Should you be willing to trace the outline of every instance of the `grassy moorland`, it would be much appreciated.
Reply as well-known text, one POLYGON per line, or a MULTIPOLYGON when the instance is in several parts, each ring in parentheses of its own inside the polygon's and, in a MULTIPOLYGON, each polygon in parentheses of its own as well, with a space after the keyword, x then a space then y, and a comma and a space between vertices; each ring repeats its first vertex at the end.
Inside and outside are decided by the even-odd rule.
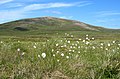
MULTIPOLYGON (((89 30, 87 25, 87 29, 79 27, 80 29, 81 30, 76 30, 77 27, 69 29, 65 28, 66 29, 55 27, 52 28, 48 27, 47 28, 41 27, 37 27, 38 31, 30 29, 34 27, 27 27, 20 26, 16 28, 19 24, 15 26, 14 24, 9 23, 4 25, 4 24, 0 26, 0 79, 120 79, 120 34, 119 30, 111 30, 95 27, 94 28, 90 26, 89 30), (10 26, 12 28, 9 28, 9 24, 10 26), (8 27, 7 29, 5 28, 8 27)), ((63 21, 65 22, 64 27, 67 21, 61 20, 60 21, 56 21, 59 22, 63 21)), ((43 25, 46 24, 44 20, 43 25)), ((51 22, 48 21, 47 23, 50 23, 51 26, 51 22)))

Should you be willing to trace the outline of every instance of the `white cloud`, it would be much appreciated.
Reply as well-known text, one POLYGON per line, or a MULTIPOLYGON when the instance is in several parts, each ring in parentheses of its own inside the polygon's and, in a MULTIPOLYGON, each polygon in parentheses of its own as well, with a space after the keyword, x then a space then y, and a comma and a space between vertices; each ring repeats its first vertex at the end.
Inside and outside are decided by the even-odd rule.
POLYGON ((104 23, 109 21, 103 19, 99 19, 97 20, 96 21, 96 22, 100 23, 104 23))
POLYGON ((72 19, 74 17, 72 16, 62 16, 58 18, 68 19, 72 19))
POLYGON ((115 28, 113 29, 117 28, 117 30, 120 26, 119 21, 120 23, 120 19, 118 18, 108 18, 110 19, 106 18, 100 18, 102 19, 97 19, 93 22, 96 24, 100 26, 106 26, 108 28, 115 28))
POLYGON ((119 18, 108 18, 110 19, 104 18, 106 19, 97 19, 96 22, 101 23, 112 23, 119 22, 120 20, 119 18))
POLYGON ((62 14, 62 12, 58 11, 57 11, 45 10, 44 12, 55 14, 62 14))
POLYGON ((83 1, 75 3, 78 4, 79 8, 80 7, 86 6, 94 3, 87 1, 83 1))
POLYGON ((24 6, 24 4, 20 3, 9 3, 11 4, 7 4, 4 6, 11 8, 20 7, 24 6))
POLYGON ((24 8, 25 11, 28 11, 41 9, 52 8, 65 7, 75 6, 75 4, 71 3, 49 3, 45 4, 32 4, 25 7, 24 8))
MULTIPOLYGON (((6 10, 0 11, 0 16, 1 14, 0 19, 0 23, 1 23, 14 20, 24 18, 28 16, 26 15, 30 12, 28 11, 38 10, 45 9, 54 8, 67 7, 78 6, 78 8, 81 4, 81 6, 85 6, 89 3, 87 2, 78 2, 74 3, 53 3, 39 4, 34 4, 28 5, 24 7, 21 5, 16 5, 18 6, 22 6, 22 7, 16 10, 9 10, 11 11, 6 10)), ((1 1, 0 4, 8 3, 9 2, 14 1, 12 0, 0 0, 1 1)), ((63 14, 61 12, 57 11, 51 11, 51 13, 58 14, 63 14)), ((74 16, 66 16, 68 17, 64 16, 60 18, 62 18, 70 19, 74 16)), ((15 6, 10 6, 13 7, 15 6)))
POLYGON ((12 0, 0 0, 0 4, 3 4, 8 3, 14 1, 12 0))
POLYGON ((82 2, 69 3, 53 3, 39 4, 32 4, 25 7, 24 8, 25 11, 37 10, 42 9, 53 8, 66 7, 79 6, 80 7, 90 5, 92 3, 85 1, 80 1, 82 2))
POLYGON ((0 23, 4 23, 10 21, 22 18, 26 17, 25 16, 23 12, 17 10, 15 11, 11 11, 7 10, 9 11, 1 11, 0 14, 1 15, 0 18, 0 23))
POLYGON ((102 17, 113 16, 120 15, 120 12, 110 11, 100 11, 102 12, 97 12, 96 17, 102 17))

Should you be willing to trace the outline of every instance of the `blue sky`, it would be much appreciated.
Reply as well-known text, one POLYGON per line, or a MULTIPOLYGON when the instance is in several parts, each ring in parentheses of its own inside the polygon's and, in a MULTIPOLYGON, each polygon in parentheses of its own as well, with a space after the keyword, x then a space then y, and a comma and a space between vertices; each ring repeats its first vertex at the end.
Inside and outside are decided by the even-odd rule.
POLYGON ((0 0, 0 23, 3 23, 15 20, 26 18, 30 18, 46 16, 50 16, 63 18, 77 20, 90 24, 94 25, 99 26, 110 28, 115 28, 115 29, 119 28, 120 30, 120 4, 119 6, 120 0, 0 0))

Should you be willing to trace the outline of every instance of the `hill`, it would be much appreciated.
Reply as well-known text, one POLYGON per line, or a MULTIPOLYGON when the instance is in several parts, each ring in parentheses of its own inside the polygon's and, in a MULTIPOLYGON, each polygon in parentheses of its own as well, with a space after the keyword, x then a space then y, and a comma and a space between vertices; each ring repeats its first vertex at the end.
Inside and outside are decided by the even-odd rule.
POLYGON ((45 30, 50 31, 101 31, 101 30, 106 28, 98 27, 91 25, 81 22, 72 20, 64 19, 52 17, 41 17, 39 18, 32 18, 19 20, 6 23, 0 25, 0 31, 4 30, 5 31, 38 31, 42 30, 47 31, 45 30))
POLYGON ((114 34, 117 37, 119 37, 120 31, 119 29, 111 29, 95 26, 85 23, 78 21, 66 19, 59 18, 53 17, 38 17, 40 18, 35 18, 23 19, 10 22, 2 24, 0 24, 0 35, 4 36, 8 35, 17 36, 28 36, 32 35, 33 36, 37 36, 37 37, 39 36, 46 37, 47 34, 47 37, 50 36, 48 37, 55 36, 57 32, 58 33, 63 36, 64 33, 69 33, 74 34, 79 36, 81 35, 90 34, 97 37, 99 36, 101 38, 108 36, 113 38, 114 34))

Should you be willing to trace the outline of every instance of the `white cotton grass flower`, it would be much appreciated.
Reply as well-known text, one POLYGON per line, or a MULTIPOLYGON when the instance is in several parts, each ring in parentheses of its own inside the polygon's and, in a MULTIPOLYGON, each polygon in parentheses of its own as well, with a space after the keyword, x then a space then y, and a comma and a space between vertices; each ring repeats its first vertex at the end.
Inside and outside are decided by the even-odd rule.
POLYGON ((35 44, 33 47, 34 48, 36 48, 35 44))
POLYGON ((79 39, 80 42, 82 39, 79 39))
POLYGON ((69 43, 70 43, 70 41, 66 41, 69 43))
POLYGON ((73 37, 73 35, 70 36, 73 37))
POLYGON ((78 48, 81 48, 79 45, 78 48))
POLYGON ((88 33, 86 36, 88 37, 88 33))
POLYGON ((17 50, 19 53, 20 49, 20 48, 18 48, 17 50))
POLYGON ((112 51, 115 52, 114 48, 112 51))
POLYGON ((75 46, 78 46, 78 44, 75 44, 75 46))
POLYGON ((102 45, 100 48, 103 49, 102 45))
POLYGON ((63 42, 63 40, 60 40, 60 42, 63 42))
POLYGON ((75 41, 78 43, 79 45, 79 41, 75 41))
POLYGON ((87 40, 90 38, 86 37, 86 41, 87 40))
POLYGON ((80 53, 80 51, 77 52, 80 53))
POLYGON ((34 44, 37 45, 37 43, 34 44))
POLYGON ((60 45, 58 44, 57 42, 56 46, 60 45))
POLYGON ((93 40, 96 38, 92 37, 92 41, 93 40))
POLYGON ((87 45, 91 42, 89 42, 87 40, 86 45, 87 45))
POLYGON ((63 52, 62 54, 61 52, 61 56, 64 56, 63 52))
POLYGON ((85 40, 82 41, 85 42, 85 40))
POLYGON ((58 62, 61 60, 57 59, 57 63, 58 62))
POLYGON ((65 48, 67 45, 64 45, 65 48))
POLYGON ((2 40, 0 43, 2 44, 3 42, 2 40))
POLYGON ((109 42, 108 44, 109 48, 111 45, 109 42))
POLYGON ((55 57, 55 54, 53 54, 53 57, 55 57))
POLYGON ((22 57, 25 53, 26 52, 22 52, 22 57))
POLYGON ((62 49, 64 46, 61 46, 62 49))
POLYGON ((66 56, 67 59, 69 59, 69 56, 66 56))
POLYGON ((42 53, 41 55, 44 59, 46 57, 46 53, 42 53))
POLYGON ((54 52, 54 49, 52 49, 52 52, 54 52))
POLYGON ((60 51, 57 51, 57 55, 59 52, 60 51))
POLYGON ((93 49, 95 49, 95 46, 92 46, 93 49))
POLYGON ((116 41, 113 41, 114 44, 116 41))
POLYGON ((38 58, 40 58, 40 55, 38 55, 38 58))
POLYGON ((103 46, 103 43, 99 44, 103 46))
POLYGON ((71 45, 70 48, 73 48, 71 45))
POLYGON ((104 49, 107 51, 108 49, 109 48, 104 49))
POLYGON ((75 52, 75 50, 72 50, 72 52, 75 52))

